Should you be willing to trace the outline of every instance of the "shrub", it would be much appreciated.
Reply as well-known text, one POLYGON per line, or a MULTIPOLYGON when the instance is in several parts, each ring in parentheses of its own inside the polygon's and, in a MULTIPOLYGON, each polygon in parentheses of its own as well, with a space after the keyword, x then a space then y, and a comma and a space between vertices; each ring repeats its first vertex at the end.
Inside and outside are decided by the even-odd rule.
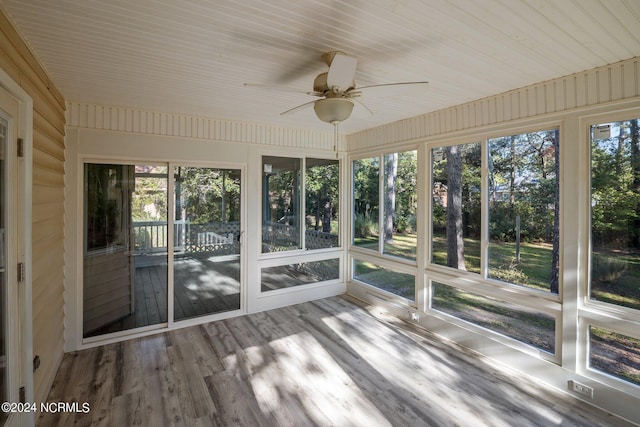
POLYGON ((510 283, 525 285, 529 282, 529 277, 522 271, 518 267, 514 257, 508 266, 502 265, 498 267, 491 269, 491 277, 495 279, 510 283))
POLYGON ((603 256, 599 256, 594 254, 592 258, 592 282, 601 282, 608 283, 613 282, 621 278, 627 270, 628 266, 624 260, 603 256))
POLYGON ((402 233, 411 233, 415 231, 416 227, 416 219, 415 215, 411 214, 406 216, 398 216, 396 223, 396 228, 397 232, 402 233))
POLYGON ((356 212, 354 216, 354 233, 355 237, 360 238, 365 238, 376 234, 376 230, 377 224, 372 221, 369 216, 362 213, 356 212))

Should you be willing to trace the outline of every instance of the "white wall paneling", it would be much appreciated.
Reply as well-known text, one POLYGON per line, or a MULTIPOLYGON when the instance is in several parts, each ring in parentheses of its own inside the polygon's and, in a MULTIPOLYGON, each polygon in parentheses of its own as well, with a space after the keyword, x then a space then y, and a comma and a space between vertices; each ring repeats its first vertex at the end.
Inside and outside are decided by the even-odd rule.
POLYGON ((451 136, 450 134, 520 119, 527 119, 615 102, 640 96, 640 58, 634 58, 624 61, 536 84, 493 96, 396 122, 351 134, 347 138, 349 152, 366 149, 379 145, 423 139, 439 135, 451 136))
MULTIPOLYGON (((124 107, 99 105, 74 102, 67 102, 66 118, 68 127, 115 131, 136 134, 176 137, 231 142, 237 142, 330 151, 334 151, 334 133, 330 127, 328 132, 311 131, 300 129, 279 127, 266 124, 215 119, 195 116, 148 111, 124 107)), ((339 136, 339 149, 343 149, 345 144, 345 136, 339 136)))

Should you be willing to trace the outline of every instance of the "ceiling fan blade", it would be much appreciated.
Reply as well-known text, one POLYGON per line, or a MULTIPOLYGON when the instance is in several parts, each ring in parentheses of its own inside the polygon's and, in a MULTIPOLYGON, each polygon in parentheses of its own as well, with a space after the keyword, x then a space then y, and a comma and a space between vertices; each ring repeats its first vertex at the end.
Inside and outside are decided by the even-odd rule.
POLYGON ((387 95, 387 93, 391 95, 402 95, 424 90, 428 88, 428 81, 420 81, 418 82, 405 82, 382 84, 362 86, 348 92, 348 95, 354 96, 358 96, 361 91, 369 96, 372 94, 378 95, 382 94, 387 95))
POLYGON ((274 91, 283 92, 308 93, 308 91, 296 88, 287 87, 275 84, 274 85, 270 84, 261 84, 247 83, 243 83, 243 86, 251 88, 255 88, 274 91))
POLYGON ((279 114, 282 116, 292 114, 303 110, 311 107, 316 101, 315 100, 300 105, 292 108, 281 113, 279 114))
POLYGON ((351 98, 351 100, 355 102, 354 116, 358 117, 359 118, 364 118, 369 117, 374 115, 373 111, 368 107, 361 101, 356 98, 351 98))
POLYGON ((353 87, 357 63, 357 58, 343 54, 344 53, 337 52, 332 59, 327 76, 327 84, 328 88, 338 87, 339 91, 344 91, 352 87, 353 87))
POLYGON ((243 83, 243 86, 251 88, 256 88, 265 90, 282 92, 295 93, 301 93, 306 94, 311 96, 322 97, 325 95, 319 92, 306 91, 301 89, 281 86, 279 85, 263 84, 243 83))

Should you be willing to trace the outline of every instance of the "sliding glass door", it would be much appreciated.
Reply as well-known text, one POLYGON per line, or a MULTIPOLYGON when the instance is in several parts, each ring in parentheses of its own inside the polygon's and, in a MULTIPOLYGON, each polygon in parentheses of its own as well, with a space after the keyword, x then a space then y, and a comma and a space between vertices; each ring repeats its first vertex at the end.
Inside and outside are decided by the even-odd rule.
POLYGON ((83 287, 83 336, 87 337, 158 324, 167 323, 167 166, 157 165, 85 164, 85 237, 83 287))
POLYGON ((83 275, 83 338, 135 329, 170 324, 172 314, 175 321, 240 309, 240 249, 241 173, 240 169, 224 169, 156 164, 116 164, 86 163, 84 169, 84 252, 83 275), (173 299, 173 314, 169 312, 169 299, 173 299), (174 212, 172 223, 168 214, 170 209, 174 212), (170 183, 174 185, 169 199, 170 183))
POLYGON ((199 167, 178 166, 174 168, 175 244, 173 261, 174 281, 174 319, 178 320, 202 316, 226 311, 240 309, 240 248, 241 172, 236 169, 222 169, 199 167))

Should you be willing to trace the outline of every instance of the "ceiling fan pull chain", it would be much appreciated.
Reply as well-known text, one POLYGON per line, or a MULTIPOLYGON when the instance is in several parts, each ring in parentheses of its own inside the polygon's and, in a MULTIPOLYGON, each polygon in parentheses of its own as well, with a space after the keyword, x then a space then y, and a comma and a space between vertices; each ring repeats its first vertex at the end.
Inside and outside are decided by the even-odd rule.
POLYGON ((339 124, 339 121, 335 121, 332 123, 334 127, 334 149, 336 158, 337 160, 339 156, 338 153, 338 146, 339 132, 338 128, 339 124))

